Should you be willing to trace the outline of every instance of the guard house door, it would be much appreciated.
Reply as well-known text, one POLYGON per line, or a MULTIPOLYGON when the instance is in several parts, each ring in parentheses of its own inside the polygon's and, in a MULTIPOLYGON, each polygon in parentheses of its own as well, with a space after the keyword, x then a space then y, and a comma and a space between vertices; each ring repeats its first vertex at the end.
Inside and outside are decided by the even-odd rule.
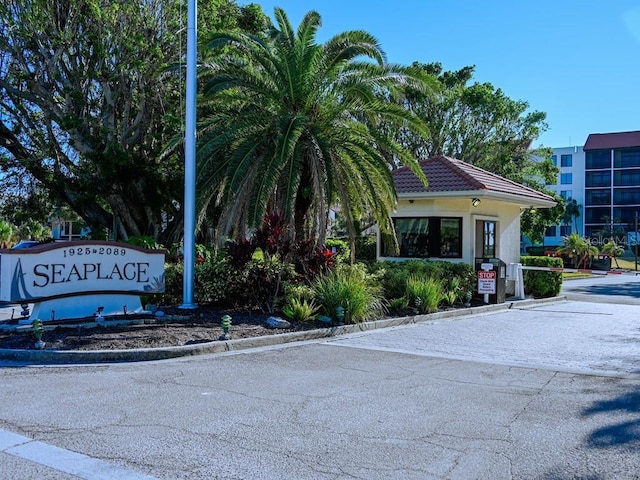
POLYGON ((497 231, 498 223, 493 220, 476 220, 475 235, 475 257, 490 258, 498 258, 497 231))

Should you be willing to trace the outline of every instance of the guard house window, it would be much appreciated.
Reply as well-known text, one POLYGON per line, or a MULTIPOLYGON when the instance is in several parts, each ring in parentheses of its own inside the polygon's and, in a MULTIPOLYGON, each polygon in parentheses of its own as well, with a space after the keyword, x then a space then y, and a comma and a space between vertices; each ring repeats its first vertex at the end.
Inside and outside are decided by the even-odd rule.
POLYGON ((560 228, 560 235, 564 237, 567 236, 568 236, 572 233, 572 229, 571 225, 561 225, 560 228))
POLYGON ((550 226, 546 228, 545 233, 545 237, 555 237, 556 235, 556 226, 550 226))
POLYGON ((572 184, 572 173, 562 173, 561 176, 561 184, 572 184))
MULTIPOLYGON (((393 219, 400 251, 399 257, 408 258, 462 258, 462 218, 436 217, 406 217, 393 219)), ((383 246, 383 256, 395 256, 389 247, 389 241, 384 241, 383 246)))
POLYGON ((557 155, 552 155, 551 160, 554 166, 557 166, 557 155))
POLYGON ((490 258, 494 258, 496 255, 496 221, 483 221, 483 257, 490 258))
POLYGON ((571 167, 572 165, 572 154, 564 154, 566 155, 561 155, 561 167, 571 167))

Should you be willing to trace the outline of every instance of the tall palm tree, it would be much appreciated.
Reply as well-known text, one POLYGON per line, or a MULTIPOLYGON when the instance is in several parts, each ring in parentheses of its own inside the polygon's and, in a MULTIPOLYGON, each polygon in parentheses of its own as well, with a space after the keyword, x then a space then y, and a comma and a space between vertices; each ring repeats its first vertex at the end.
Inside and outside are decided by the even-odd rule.
POLYGON ((308 12, 295 33, 283 9, 275 9, 276 25, 269 39, 238 33, 219 33, 208 44, 200 74, 204 81, 202 109, 208 113, 199 126, 198 169, 198 195, 201 214, 216 205, 218 238, 222 242, 229 233, 242 234, 247 227, 259 226, 266 211, 279 210, 289 225, 290 238, 324 238, 330 205, 340 204, 351 239, 356 236, 354 224, 365 215, 372 215, 385 233, 393 230, 390 215, 395 206, 396 196, 390 170, 396 162, 409 166, 426 185, 426 180, 415 158, 384 133, 390 124, 426 134, 425 123, 391 100, 394 92, 408 84, 429 91, 431 76, 418 76, 407 68, 387 64, 384 53, 374 37, 364 31, 348 31, 335 36, 323 44, 316 43, 316 35, 322 19, 315 11, 308 12))
POLYGON ((566 201, 565 207, 565 212, 563 216, 563 221, 566 225, 570 225, 573 220, 573 225, 576 233, 578 229, 577 219, 580 215, 582 207, 575 199, 571 198, 566 201))

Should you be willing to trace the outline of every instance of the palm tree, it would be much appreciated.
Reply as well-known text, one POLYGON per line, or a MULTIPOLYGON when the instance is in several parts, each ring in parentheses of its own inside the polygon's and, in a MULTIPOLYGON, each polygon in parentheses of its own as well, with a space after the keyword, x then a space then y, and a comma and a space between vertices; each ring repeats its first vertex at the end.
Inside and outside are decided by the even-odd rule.
POLYGON ((571 225, 572 221, 576 232, 578 232, 578 228, 577 219, 580 215, 582 206, 574 199, 571 198, 567 200, 565 207, 565 212, 563 216, 563 222, 567 225, 571 225))
POLYGON ((316 238, 322 243, 326 234, 329 206, 340 203, 352 243, 356 235, 354 224, 366 214, 372 214, 384 233, 394 231, 390 216, 395 206, 396 194, 390 171, 395 162, 407 165, 426 184, 426 180, 416 160, 387 134, 389 124, 426 134, 423 122, 390 99, 395 91, 409 84, 427 91, 430 87, 430 76, 419 76, 407 68, 386 64, 384 53, 374 37, 364 31, 349 31, 335 36, 322 45, 317 43, 316 34, 322 20, 315 11, 308 12, 295 33, 283 9, 275 8, 276 25, 270 38, 265 39, 241 33, 221 33, 214 35, 205 53, 208 60, 202 67, 204 110, 209 112, 200 125, 198 155, 198 196, 201 221, 208 211, 215 210, 218 241, 223 241, 231 232, 241 236, 248 227, 258 227, 267 211, 279 211, 287 221, 290 238, 316 238))
POLYGON ((574 268, 578 268, 581 266, 586 269, 587 260, 592 258, 598 255, 598 248, 590 243, 589 239, 581 237, 578 233, 571 233, 570 235, 563 237, 563 246, 558 249, 558 253, 566 254, 572 261, 574 268))
POLYGON ((623 255, 625 250, 624 247, 617 245, 612 237, 607 243, 602 246, 601 253, 613 256, 617 268, 620 268, 617 261, 617 257, 623 255))

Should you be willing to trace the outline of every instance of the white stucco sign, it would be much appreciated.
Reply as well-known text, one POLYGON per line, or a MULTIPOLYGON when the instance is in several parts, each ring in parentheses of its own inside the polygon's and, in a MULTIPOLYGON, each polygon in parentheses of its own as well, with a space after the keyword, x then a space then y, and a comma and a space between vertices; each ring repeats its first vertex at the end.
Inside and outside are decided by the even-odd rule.
POLYGON ((102 241, 80 241, 76 242, 59 242, 40 245, 31 248, 0 250, 0 301, 20 303, 34 303, 34 314, 47 318, 73 318, 92 315, 99 307, 106 313, 114 314, 141 310, 139 295, 144 294, 160 293, 164 291, 164 267, 165 253, 161 250, 150 250, 123 243, 102 241))
POLYGON ((122 293, 159 293, 164 291, 164 251, 142 249, 131 245, 113 242, 85 242, 81 241, 46 244, 27 249, 3 250, 0 255, 0 300, 11 302, 31 301, 69 295, 101 292, 122 293))

